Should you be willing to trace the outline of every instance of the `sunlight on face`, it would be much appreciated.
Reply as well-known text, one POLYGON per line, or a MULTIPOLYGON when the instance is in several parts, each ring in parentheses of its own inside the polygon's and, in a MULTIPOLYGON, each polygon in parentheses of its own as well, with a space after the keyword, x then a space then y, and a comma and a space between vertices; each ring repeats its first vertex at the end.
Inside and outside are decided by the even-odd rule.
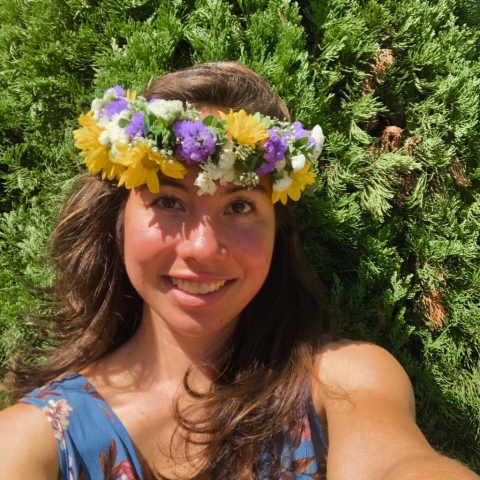
POLYGON ((251 190, 246 190, 231 184, 219 186, 215 194, 198 196, 194 183, 199 167, 189 165, 187 176, 182 180, 161 177, 160 194, 153 194, 145 187, 132 190, 126 205, 125 216, 125 262, 129 279, 144 301, 144 315, 186 336, 200 336, 215 333, 233 326, 239 314, 255 295, 263 284, 268 273, 273 252, 275 229, 274 208, 270 200, 269 185, 261 184, 251 190))

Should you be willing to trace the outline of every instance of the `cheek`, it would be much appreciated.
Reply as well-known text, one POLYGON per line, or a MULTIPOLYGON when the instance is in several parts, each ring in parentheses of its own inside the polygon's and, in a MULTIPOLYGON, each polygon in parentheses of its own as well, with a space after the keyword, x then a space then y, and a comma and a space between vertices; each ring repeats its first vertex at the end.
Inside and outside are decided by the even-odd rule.
POLYGON ((170 246, 172 242, 172 238, 164 235, 160 229, 152 224, 152 219, 139 210, 129 211, 128 204, 125 214, 124 237, 124 251, 125 265, 128 275, 134 286, 150 276, 155 277, 162 265, 166 264, 168 269, 168 263, 172 261, 168 259, 168 252, 172 250, 170 246))
POLYGON ((233 241, 235 242, 237 257, 243 265, 246 272, 252 278, 256 280, 254 288, 259 288, 258 282, 263 283, 268 273, 273 253, 275 232, 274 231, 274 225, 272 224, 258 230, 238 235, 233 241))
POLYGON ((129 223, 125 222, 125 238, 124 242, 125 246, 125 259, 130 259, 142 262, 143 261, 147 261, 153 254, 159 244, 158 238, 158 234, 155 230, 142 225, 138 222, 133 222, 129 223))

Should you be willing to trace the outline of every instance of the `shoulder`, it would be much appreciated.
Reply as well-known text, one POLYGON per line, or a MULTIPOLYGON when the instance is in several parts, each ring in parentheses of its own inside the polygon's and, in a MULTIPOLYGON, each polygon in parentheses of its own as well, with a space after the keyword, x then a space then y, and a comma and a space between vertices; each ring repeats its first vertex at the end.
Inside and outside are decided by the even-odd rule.
POLYGON ((59 468, 56 443, 52 428, 42 411, 35 406, 19 403, 0 412, 0 478, 7 480, 19 478, 26 480, 53 480, 58 478, 59 468))
POLYGON ((434 452, 416 425, 414 418, 414 398, 412 388, 407 374, 395 358, 382 348, 368 343, 342 340, 325 345, 317 356, 315 366, 316 379, 312 387, 312 398, 316 408, 323 412, 326 420, 329 448, 329 478, 378 478, 399 459, 421 454, 432 456, 434 452), (351 458, 352 462, 345 462, 345 458, 351 458))
POLYGON ((352 401, 356 393, 360 394, 367 391, 380 396, 384 395, 393 401, 400 402, 414 417, 414 403, 413 392, 410 381, 404 369, 394 357, 384 349, 378 346, 365 342, 345 340, 341 340, 326 344, 316 357, 315 370, 318 381, 316 390, 328 404, 329 399, 338 398, 347 395, 352 401))

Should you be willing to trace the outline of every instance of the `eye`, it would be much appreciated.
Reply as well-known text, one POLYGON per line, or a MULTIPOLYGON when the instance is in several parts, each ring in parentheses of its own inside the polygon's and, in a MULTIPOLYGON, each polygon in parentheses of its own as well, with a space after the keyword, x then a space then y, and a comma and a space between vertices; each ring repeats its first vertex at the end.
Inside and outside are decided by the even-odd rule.
POLYGON ((172 210, 176 209, 179 210, 183 210, 183 207, 179 201, 176 197, 167 196, 163 196, 161 197, 160 197, 155 201, 155 205, 159 206, 160 208, 168 210, 172 210))
POLYGON ((249 201, 242 200, 238 200, 231 203, 230 204, 226 209, 226 213, 237 214, 246 214, 251 212, 255 210, 255 208, 253 202, 249 201))

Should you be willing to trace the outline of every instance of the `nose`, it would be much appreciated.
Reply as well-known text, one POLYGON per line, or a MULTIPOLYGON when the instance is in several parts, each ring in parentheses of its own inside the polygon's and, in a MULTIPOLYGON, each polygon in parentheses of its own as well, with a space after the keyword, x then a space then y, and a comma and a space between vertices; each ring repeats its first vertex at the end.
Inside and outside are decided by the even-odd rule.
POLYGON ((223 241, 223 237, 221 227, 213 223, 213 221, 207 217, 201 218, 201 220, 190 225, 184 224, 181 239, 177 245, 177 254, 185 259, 193 259, 200 263, 216 262, 225 260, 227 256, 227 251, 226 246, 223 241))

